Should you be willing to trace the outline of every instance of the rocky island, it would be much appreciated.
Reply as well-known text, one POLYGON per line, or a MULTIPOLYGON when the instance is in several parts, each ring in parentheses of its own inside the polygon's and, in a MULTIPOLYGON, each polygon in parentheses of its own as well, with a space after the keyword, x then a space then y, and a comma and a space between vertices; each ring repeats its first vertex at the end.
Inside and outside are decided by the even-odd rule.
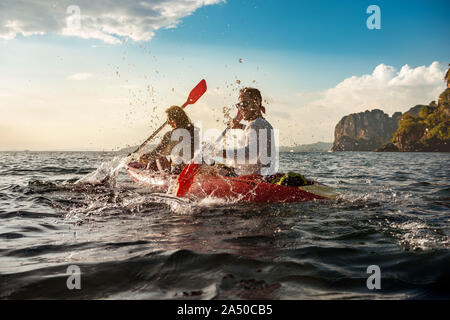
POLYGON ((331 151, 371 151, 391 141, 394 133, 395 133, 398 127, 398 121, 401 116, 401 112, 395 113, 391 118, 389 115, 378 109, 373 109, 375 110, 352 114, 351 114, 342 118, 336 126, 335 129, 335 138, 331 151))
POLYGON ((371 151, 394 152, 450 152, 450 82, 449 69, 446 74, 447 88, 440 95, 437 103, 433 101, 427 105, 416 105, 405 113, 397 112, 390 116, 379 109, 352 114, 343 117, 335 127, 335 139, 331 151, 371 151))

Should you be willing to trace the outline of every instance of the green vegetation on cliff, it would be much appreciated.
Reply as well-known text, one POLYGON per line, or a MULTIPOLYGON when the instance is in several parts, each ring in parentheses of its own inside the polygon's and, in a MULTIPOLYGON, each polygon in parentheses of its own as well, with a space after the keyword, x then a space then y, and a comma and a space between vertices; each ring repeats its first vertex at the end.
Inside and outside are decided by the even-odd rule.
POLYGON ((408 112, 403 115, 398 123, 398 128, 393 137, 393 144, 401 151, 450 151, 450 109, 448 101, 445 97, 449 94, 449 88, 441 94, 438 107, 433 101, 430 105, 425 105, 421 107, 416 117, 408 112))

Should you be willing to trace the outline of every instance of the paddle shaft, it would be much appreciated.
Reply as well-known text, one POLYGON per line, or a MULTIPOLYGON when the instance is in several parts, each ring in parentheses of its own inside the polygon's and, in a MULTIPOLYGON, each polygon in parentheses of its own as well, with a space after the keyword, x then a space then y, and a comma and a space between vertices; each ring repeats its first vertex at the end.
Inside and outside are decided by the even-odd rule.
MULTIPOLYGON (((216 147, 219 143, 225 136, 228 130, 231 129, 232 124, 230 126, 223 130, 223 131, 218 137, 214 143, 214 144, 216 147)), ((241 122, 243 118, 240 112, 238 112, 238 113, 233 120, 235 122, 239 123, 241 122)), ((208 148, 212 145, 210 144, 206 146, 201 150, 205 150, 203 149, 208 148)), ((216 150, 215 148, 214 150, 216 150)))
MULTIPOLYGON (((197 163, 191 163, 187 164, 177 179, 178 187, 176 195, 180 197, 184 196, 188 191, 194 180, 195 175, 197 174, 200 169, 201 165, 197 163)), ((222 133, 216 140, 215 144, 216 146, 225 135, 230 127, 227 127, 222 133)), ((234 120, 234 121, 238 123, 242 120, 242 116, 239 111, 234 120)), ((203 147, 202 153, 204 149, 203 147)))
MULTIPOLYGON (((225 129, 224 130, 221 134, 216 140, 215 145, 217 145, 226 134, 229 129, 231 129, 231 126, 233 125, 231 125, 225 129)), ((240 123, 242 121, 243 117, 239 111, 233 120, 233 122, 240 123)))

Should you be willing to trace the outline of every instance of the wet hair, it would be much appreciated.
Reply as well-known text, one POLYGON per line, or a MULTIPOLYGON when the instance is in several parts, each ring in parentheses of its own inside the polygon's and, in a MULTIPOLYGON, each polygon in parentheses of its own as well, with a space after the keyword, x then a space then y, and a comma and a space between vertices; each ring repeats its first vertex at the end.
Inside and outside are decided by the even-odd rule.
POLYGON ((250 94, 253 99, 259 99, 261 105, 262 103, 262 97, 260 92, 258 89, 249 87, 245 87, 240 90, 240 94, 247 93, 245 94, 250 94))
POLYGON ((166 112, 168 119, 172 120, 175 122, 176 128, 183 128, 187 129, 193 126, 192 122, 191 121, 185 112, 181 107, 177 106, 170 106, 166 111, 166 112))

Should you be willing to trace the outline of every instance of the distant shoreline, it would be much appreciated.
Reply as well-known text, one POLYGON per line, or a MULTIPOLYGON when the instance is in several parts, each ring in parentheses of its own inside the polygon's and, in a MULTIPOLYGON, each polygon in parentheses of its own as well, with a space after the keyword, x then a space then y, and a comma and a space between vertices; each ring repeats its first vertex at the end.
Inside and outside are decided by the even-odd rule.
MULTIPOLYGON (((280 146, 279 148, 280 152, 294 152, 292 153, 301 152, 327 152, 331 148, 332 144, 331 142, 314 142, 316 143, 298 145, 296 146, 280 146)), ((132 147, 127 147, 116 150, 25 150, 0 150, 0 152, 96 152, 100 152, 119 153, 117 154, 126 153, 130 153, 136 150, 137 146, 130 146, 132 147)))
MULTIPOLYGON (((440 153, 447 154, 450 152, 440 151, 396 151, 388 152, 366 151, 307 151, 290 151, 280 150, 279 153, 331 153, 335 154, 344 153, 373 153, 394 154, 417 153, 440 153)), ((0 153, 108 153, 123 154, 126 152, 114 151, 102 151, 88 150, 90 151, 82 150, 70 150, 66 151, 62 150, 0 150, 0 153)))

